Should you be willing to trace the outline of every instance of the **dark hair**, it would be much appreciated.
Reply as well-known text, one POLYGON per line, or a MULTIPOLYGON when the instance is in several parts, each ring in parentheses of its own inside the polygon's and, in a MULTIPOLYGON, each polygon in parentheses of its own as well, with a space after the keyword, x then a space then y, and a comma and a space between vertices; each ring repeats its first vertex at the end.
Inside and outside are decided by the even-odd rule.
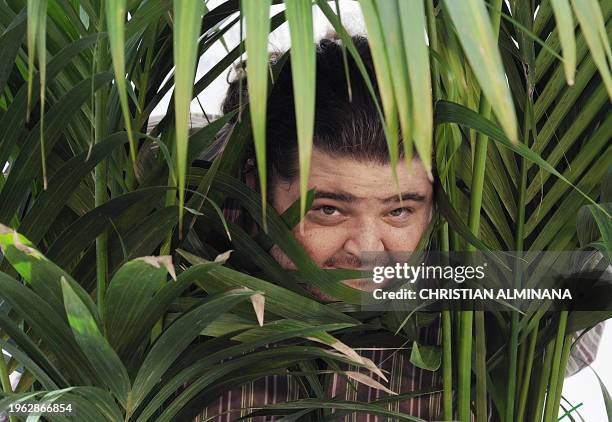
MULTIPOLYGON (((322 39, 316 46, 316 85, 315 118, 313 146, 331 155, 353 158, 359 161, 372 161, 382 164, 389 163, 389 154, 383 126, 375 102, 355 61, 347 50, 346 56, 351 90, 350 99, 341 42, 336 37, 322 39)), ((267 104, 267 162, 268 186, 272 187, 274 179, 291 180, 298 176, 297 135, 290 58, 287 58, 271 90, 267 104)), ((246 103, 247 96, 245 80, 240 81, 244 73, 240 68, 237 80, 232 81, 222 108, 224 113, 234 110, 241 100, 246 103)), ((361 36, 353 36, 352 40, 365 66, 379 103, 380 99, 373 64, 367 39, 361 36)), ((271 58, 271 63, 276 63, 280 56, 275 53, 271 58)), ((400 157, 404 154, 400 144, 400 157)), ((252 150, 248 156, 252 158, 254 154, 252 150)))

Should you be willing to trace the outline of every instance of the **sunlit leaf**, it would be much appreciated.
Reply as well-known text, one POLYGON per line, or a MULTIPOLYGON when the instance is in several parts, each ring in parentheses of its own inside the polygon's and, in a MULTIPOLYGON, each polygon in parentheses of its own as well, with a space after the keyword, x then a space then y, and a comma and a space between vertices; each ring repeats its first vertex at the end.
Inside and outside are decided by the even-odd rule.
POLYGON ((175 116, 176 150, 176 173, 178 178, 179 200, 179 234, 182 230, 185 194, 185 182, 187 169, 190 105, 193 94, 193 86, 198 56, 198 41, 200 34, 201 20, 204 8, 204 2, 200 0, 186 0, 184 1, 174 2, 174 33, 173 38, 175 73, 175 89, 174 94, 175 116))

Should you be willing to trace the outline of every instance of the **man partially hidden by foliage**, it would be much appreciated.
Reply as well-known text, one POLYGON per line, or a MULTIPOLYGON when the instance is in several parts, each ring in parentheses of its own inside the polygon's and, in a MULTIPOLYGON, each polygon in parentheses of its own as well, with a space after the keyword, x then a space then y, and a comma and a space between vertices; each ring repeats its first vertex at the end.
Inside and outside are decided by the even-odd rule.
MULTIPOLYGON (((383 125, 369 90, 354 60, 347 56, 348 82, 340 41, 326 38, 320 41, 317 48, 316 108, 312 158, 308 189, 315 189, 314 200, 305 217, 302 230, 297 225, 293 230, 294 235, 317 265, 322 268, 360 269, 364 266, 359 256, 364 252, 414 251, 427 229, 433 214, 433 184, 420 160, 415 155, 407 163, 401 154, 397 169, 398 185, 394 181, 383 125)), ((275 81, 268 100, 267 123, 267 199, 277 212, 282 213, 299 198, 298 152, 290 62, 288 58, 275 81)), ((225 394, 201 412, 203 420, 222 413, 216 420, 233 420, 251 410, 270 404, 308 397, 302 386, 290 376, 270 376, 225 394)), ((372 360, 388 375, 389 383, 366 370, 367 374, 397 393, 425 390, 441 382, 437 374, 417 368, 410 363, 410 356, 406 349, 385 347, 381 344, 369 344, 359 353, 372 360)), ((385 396, 385 392, 354 381, 349 384, 346 378, 335 374, 329 378, 325 386, 327 395, 343 400, 369 402, 385 396)), ((390 404, 390 408, 429 420, 438 417, 441 411, 440 395, 434 394, 390 404)), ((226 114, 247 102, 246 81, 237 79, 230 86, 223 110, 226 114)), ((375 91, 378 95, 373 65, 366 38, 353 36, 353 41, 364 63, 375 91)), ((244 180, 254 188, 258 186, 253 149, 247 155, 243 169, 244 180)), ((420 337, 424 343, 439 344, 439 330, 436 322, 421 330, 420 337)), ((276 245, 269 252, 283 268, 293 268, 294 264, 276 245)), ((356 289, 367 289, 372 283, 356 279, 343 282, 356 289)), ((315 297, 329 302, 332 298, 310 289, 315 297)), ((358 420, 377 421, 376 416, 357 415, 358 420)), ((238 219, 237 209, 232 218, 238 219)))

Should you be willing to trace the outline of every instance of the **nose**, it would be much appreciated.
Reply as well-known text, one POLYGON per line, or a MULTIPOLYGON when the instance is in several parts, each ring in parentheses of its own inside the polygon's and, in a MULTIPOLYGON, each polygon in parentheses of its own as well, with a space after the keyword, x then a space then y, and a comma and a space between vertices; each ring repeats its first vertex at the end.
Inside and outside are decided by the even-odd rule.
POLYGON ((380 252, 384 251, 382 231, 375 221, 360 219, 347 229, 348 230, 344 247, 345 251, 355 256, 359 256, 366 252, 380 252))

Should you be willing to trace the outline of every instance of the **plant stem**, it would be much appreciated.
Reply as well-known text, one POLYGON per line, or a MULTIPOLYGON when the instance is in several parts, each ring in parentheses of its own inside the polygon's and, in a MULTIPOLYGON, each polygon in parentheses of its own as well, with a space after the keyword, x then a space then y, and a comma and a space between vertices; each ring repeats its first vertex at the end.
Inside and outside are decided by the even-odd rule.
POLYGON ((460 324, 458 376, 458 398, 459 420, 462 422, 470 422, 470 412, 471 372, 471 357, 472 335, 473 311, 460 311, 460 324))
POLYGON ((453 411, 452 406, 452 332, 451 328, 452 324, 450 311, 446 310, 442 312, 442 323, 443 357, 443 416, 444 420, 452 420, 453 411))
POLYGON ((535 402, 533 421, 541 421, 545 400, 547 383, 550 375, 551 368, 553 355, 554 345, 555 341, 553 339, 547 346, 544 353, 544 361, 538 382, 537 400, 535 402))
POLYGON ((553 422, 557 419, 558 412, 560 405, 563 387, 565 376, 565 372, 570 355, 573 337, 572 334, 567 334, 564 340, 564 345, 561 357, 560 365, 557 383, 556 391, 556 395, 554 399, 554 403, 553 410, 557 408, 557 413, 553 413, 553 422))
MULTIPOLYGON (((471 360, 472 322, 474 317, 472 311, 462 311, 461 316, 461 337, 462 343, 459 356, 461 372, 459 383, 459 405, 460 411, 459 418, 462 422, 470 420, 470 383, 471 373, 470 368, 471 360)), ((473 233, 478 237, 479 231, 487 153, 487 136, 479 132, 476 138, 470 194, 469 226, 473 233)), ((476 390, 476 408, 477 420, 487 421, 486 373, 486 345, 484 315, 483 311, 476 311, 476 390)), ((491 6, 492 14, 490 18, 495 37, 499 35, 500 19, 500 13, 494 13, 502 9, 502 0, 494 0, 491 6)), ((485 96, 481 94, 479 108, 479 114, 485 118, 489 118, 491 111, 491 107, 485 96)), ((467 250, 476 250, 473 246, 469 245, 467 250)))
MULTIPOLYGON (((442 313, 442 332, 443 354, 443 418, 451 421, 453 412, 452 405, 452 327, 451 312, 445 309, 442 313)), ((436 25, 436 20, 433 0, 427 0, 426 5, 428 36, 431 50, 438 52, 438 41, 436 25)), ((441 90, 438 63, 432 59, 431 64, 433 94, 435 100, 440 99, 442 95, 441 90)), ((441 240, 442 250, 446 251, 450 251, 449 229, 448 222, 441 227, 441 240)))
POLYGON ((486 378, 486 350, 485 327, 484 311, 476 311, 474 316, 476 333, 475 340, 476 351, 475 370, 477 376, 476 393, 476 411, 477 421, 487 421, 487 401, 486 378))
POLYGON ((537 340, 537 336, 539 331, 539 327, 537 324, 536 327, 531 331, 529 339, 529 347, 526 358, 526 365, 522 379, 517 415, 517 422, 521 422, 523 421, 526 408, 527 396, 531 379, 531 374, 533 367, 535 348, 537 340))
MULTIPOLYGON (((511 330, 508 351, 507 397, 504 421, 509 422, 514 422, 514 412, 517 384, 517 364, 518 350, 519 328, 519 314, 515 311, 511 311, 511 330)), ((519 199, 517 209, 517 225, 515 242, 517 253, 523 252, 524 246, 524 231, 527 166, 526 160, 522 159, 521 163, 519 189, 519 199)), ((515 288, 519 287, 521 283, 521 271, 517 264, 515 271, 515 288)), ((525 144, 528 144, 527 140, 528 134, 528 123, 525 123, 525 132, 523 137, 525 144)), ((529 108, 529 99, 527 102, 529 108)))
POLYGON ((554 406, 556 399, 558 381, 560 370, 566 368, 561 368, 561 358, 564 346, 565 332, 567 324, 568 315, 568 311, 563 311, 560 313, 560 317, 555 344, 550 379, 548 385, 548 393, 546 397, 546 402, 543 422, 552 422, 556 420, 558 411, 554 406))
MULTIPOLYGON (((104 300, 106 289, 108 274, 108 231, 103 231, 96 239, 96 266, 97 288, 97 302, 100 318, 103 318, 104 300)), ((108 89, 103 88, 96 91, 95 95, 94 122, 95 143, 99 143, 106 135, 107 131, 107 122, 106 118, 108 89)), ((101 160, 95 169, 95 197, 94 202, 96 207, 100 206, 108 200, 107 185, 107 165, 106 160, 101 160)), ((109 55, 106 42, 106 37, 98 40, 96 51, 96 73, 106 71, 109 55)), ((104 12, 103 5, 101 5, 100 16, 100 26, 99 30, 102 31, 104 24, 104 12)))

